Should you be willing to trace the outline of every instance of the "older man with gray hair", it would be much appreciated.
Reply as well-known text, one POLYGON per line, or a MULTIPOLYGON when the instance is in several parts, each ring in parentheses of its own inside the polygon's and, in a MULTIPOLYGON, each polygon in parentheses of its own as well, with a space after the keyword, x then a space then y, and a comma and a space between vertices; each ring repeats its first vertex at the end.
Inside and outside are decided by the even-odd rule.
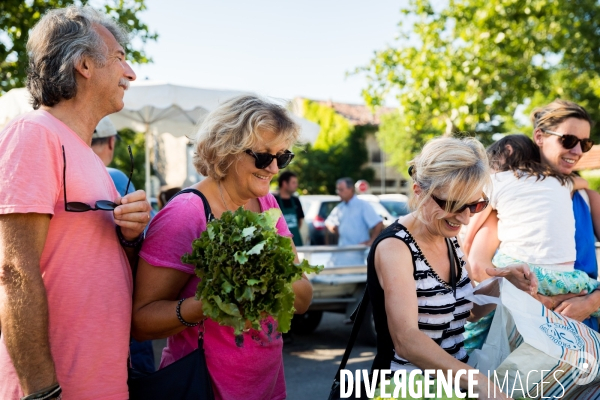
POLYGON ((137 254, 150 214, 150 207, 142 190, 120 197, 102 162, 90 148, 94 129, 102 118, 123 108, 123 94, 135 75, 125 59, 126 32, 115 22, 90 8, 74 7, 49 11, 31 32, 27 47, 30 59, 27 86, 32 95, 34 110, 15 119, 0 134, 0 382, 1 399, 94 399, 127 399, 127 359, 131 319, 132 277, 130 266, 137 262, 137 254))
MULTIPOLYGON (((339 234, 338 246, 343 246, 361 244, 370 246, 381 231, 383 227, 382 218, 377 214, 372 206, 367 202, 358 198, 355 193, 354 182, 351 178, 341 178, 336 181, 336 191, 342 201, 335 207, 327 218, 325 224, 329 231, 339 234)), ((364 257, 355 253, 337 254, 335 258, 338 264, 351 264, 355 263, 359 264, 364 262, 364 257)))

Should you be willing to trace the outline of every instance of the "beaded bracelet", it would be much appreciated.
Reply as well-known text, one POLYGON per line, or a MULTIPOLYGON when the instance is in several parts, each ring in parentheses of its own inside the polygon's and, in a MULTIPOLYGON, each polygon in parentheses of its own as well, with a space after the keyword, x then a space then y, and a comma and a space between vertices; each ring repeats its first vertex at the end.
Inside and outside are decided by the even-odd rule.
POLYGON ((181 305, 186 299, 187 298, 183 298, 179 300, 179 301, 176 308, 176 313, 177 317, 182 324, 188 327, 194 327, 198 325, 199 325, 200 322, 192 323, 185 321, 181 315, 180 310, 181 305))
POLYGON ((43 389, 37 392, 31 394, 27 396, 21 397, 21 400, 60 400, 62 397, 62 390, 59 384, 55 384, 49 388, 43 389))
POLYGON ((125 247, 136 248, 140 246, 143 242, 145 237, 144 233, 140 234, 137 238, 132 241, 129 241, 125 239, 122 233, 121 228, 121 227, 117 225, 116 227, 117 235, 121 245, 125 247))

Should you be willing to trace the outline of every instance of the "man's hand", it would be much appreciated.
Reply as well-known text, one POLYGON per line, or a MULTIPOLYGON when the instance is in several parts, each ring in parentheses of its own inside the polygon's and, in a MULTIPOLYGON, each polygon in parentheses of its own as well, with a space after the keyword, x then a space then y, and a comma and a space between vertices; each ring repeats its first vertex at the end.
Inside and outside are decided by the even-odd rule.
POLYGON ((115 223, 121 227, 121 232, 124 238, 129 241, 133 241, 141 235, 150 220, 150 212, 151 208, 146 198, 146 193, 142 190, 137 190, 136 192, 130 193, 121 198, 117 199, 116 203, 120 204, 114 211, 114 215, 115 223))
POLYGON ((382 230, 383 228, 383 222, 381 221, 371 229, 370 235, 370 239, 360 244, 364 244, 368 246, 371 246, 378 236, 382 230))
POLYGON ((515 286, 533 296, 537 293, 538 282, 535 274, 531 272, 527 264, 524 263, 520 264, 516 264, 501 268, 486 268, 486 273, 492 277, 504 277, 515 286))
POLYGON ((331 223, 327 223, 327 221, 325 224, 327 229, 332 233, 334 234, 338 234, 339 232, 338 226, 331 223))
POLYGON ((570 299, 575 297, 586 296, 588 291, 583 291, 578 294, 570 293, 552 296, 548 296, 537 293, 533 296, 536 300, 540 301, 545 307, 551 310, 555 310, 557 306, 559 306, 562 302, 570 299))

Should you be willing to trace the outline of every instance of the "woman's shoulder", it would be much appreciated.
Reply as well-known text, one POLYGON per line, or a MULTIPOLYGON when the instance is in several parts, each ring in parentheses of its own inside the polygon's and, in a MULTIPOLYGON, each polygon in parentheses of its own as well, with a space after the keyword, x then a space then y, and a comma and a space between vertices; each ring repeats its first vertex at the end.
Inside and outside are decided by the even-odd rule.
POLYGON ((272 208, 279 208, 278 202, 272 193, 269 193, 265 196, 257 198, 261 206, 261 209, 265 211, 272 208))
POLYGON ((186 225, 198 227, 201 226, 205 227, 206 223, 206 219, 203 200, 196 193, 182 193, 172 198, 153 218, 148 229, 148 235, 158 230, 162 231, 167 230, 169 226, 179 226, 186 225))
POLYGON ((163 208, 157 215, 160 215, 161 213, 176 214, 184 212, 188 212, 191 210, 196 210, 201 211, 204 217, 204 200, 196 193, 192 192, 188 192, 175 195, 163 208))
POLYGON ((394 223, 384 230, 384 232, 389 232, 387 236, 394 236, 400 239, 405 242, 416 242, 414 238, 411 234, 409 230, 402 222, 400 218, 394 222, 394 223))
POLYGON ((378 270, 391 268, 394 269, 399 265, 407 268, 407 271, 413 272, 416 249, 412 248, 410 243, 400 240, 392 234, 380 240, 376 247, 374 255, 375 265, 379 266, 378 270))
POLYGON ((379 242, 377 245, 377 251, 381 250, 382 252, 393 251, 400 251, 403 256, 411 256, 419 252, 414 239, 406 227, 400 223, 396 221, 382 232, 379 237, 379 242))
POLYGON ((206 221, 202 199, 194 193, 183 193, 173 198, 151 221, 140 254, 143 259, 153 266, 171 267, 192 274, 194 269, 181 263, 181 255, 192 252, 192 242, 199 237, 206 228, 206 221))

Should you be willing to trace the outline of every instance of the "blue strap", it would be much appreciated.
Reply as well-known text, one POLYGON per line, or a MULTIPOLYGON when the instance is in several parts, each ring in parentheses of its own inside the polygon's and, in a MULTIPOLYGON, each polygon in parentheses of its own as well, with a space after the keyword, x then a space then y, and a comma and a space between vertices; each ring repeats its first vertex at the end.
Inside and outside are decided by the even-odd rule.
POLYGON ((576 253, 575 269, 586 272, 592 279, 597 279, 597 274, 598 268, 597 263, 595 243, 595 238, 590 210, 587 204, 579 192, 575 192, 573 199, 573 210, 575 218, 575 231, 576 253))
MULTIPOLYGON (((597 279, 597 274, 598 268, 597 263, 595 243, 595 237, 590 209, 584 199, 577 190, 573 196, 573 208, 575 219, 575 231, 576 253, 575 269, 586 272, 592 279, 597 279)), ((582 322, 595 331, 599 330, 598 320, 594 317, 590 317, 582 322)))

